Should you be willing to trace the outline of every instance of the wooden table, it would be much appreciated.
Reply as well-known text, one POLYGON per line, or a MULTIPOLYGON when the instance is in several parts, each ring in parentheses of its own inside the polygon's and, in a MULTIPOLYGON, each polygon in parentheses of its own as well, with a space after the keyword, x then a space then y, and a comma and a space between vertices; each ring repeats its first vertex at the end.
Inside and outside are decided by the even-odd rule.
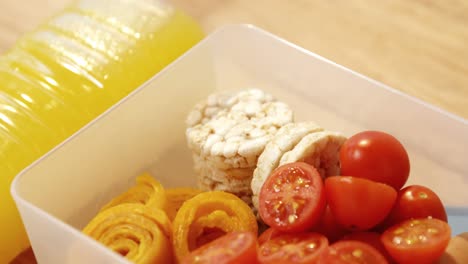
MULTIPOLYGON (((362 0, 333 0, 329 1, 307 0, 173 0, 175 4, 185 10, 197 19, 208 32, 225 23, 252 23, 336 62, 463 117, 468 119, 468 1, 454 0, 445 1, 425 0, 415 0, 411 1, 399 0, 368 1, 362 0)), ((0 0, 0 53, 5 51, 21 33, 31 29, 42 20, 66 5, 71 0, 0 0)))
MULTIPOLYGON (((253 23, 284 38, 345 66, 467 119, 468 117, 468 1, 402 0, 365 1, 361 0, 292 0, 172 0, 176 5, 185 10, 199 21, 208 33, 220 25, 228 23, 253 23)), ((31 29, 41 21, 69 3, 69 0, 0 0, 0 54, 12 45, 17 37, 31 29)))

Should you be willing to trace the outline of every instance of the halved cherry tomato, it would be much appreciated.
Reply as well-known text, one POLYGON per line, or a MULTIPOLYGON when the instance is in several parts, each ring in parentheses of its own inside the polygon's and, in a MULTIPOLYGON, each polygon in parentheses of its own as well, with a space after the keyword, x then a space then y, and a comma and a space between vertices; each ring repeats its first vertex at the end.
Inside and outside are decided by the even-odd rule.
POLYGON ((340 241, 335 243, 328 247, 321 256, 318 262, 320 264, 353 264, 351 263, 360 264, 386 264, 388 263, 384 256, 381 254, 373 247, 365 243, 358 241, 340 241))
POLYGON ((397 192, 391 187, 385 184, 372 181, 367 179, 345 176, 335 176, 325 179, 325 190, 329 206, 337 222, 342 226, 350 230, 359 231, 367 230, 375 226, 385 219, 391 210, 397 197, 397 192))
POLYGON ((304 231, 315 225, 320 219, 324 211, 326 203, 325 194, 323 190, 323 182, 321 177, 317 170, 312 166, 303 162, 286 164, 275 169, 262 186, 259 197, 259 212, 261 217, 266 224, 281 231, 290 232, 304 231))
POLYGON ((316 232, 317 232, 322 234, 327 237, 329 242, 332 243, 337 241, 350 232, 344 228, 336 222, 335 218, 330 209, 329 206, 327 206, 323 215, 321 219, 317 225, 310 230, 316 232))
POLYGON ((447 215, 444 207, 440 199, 435 192, 426 187, 418 185, 411 185, 413 186, 408 186, 399 191, 395 205, 385 223, 387 227, 388 227, 408 219, 417 218, 425 218, 430 216, 441 220, 447 222, 447 215))
POLYGON ((379 253, 383 255, 389 263, 393 263, 394 261, 386 250, 381 240, 381 236, 379 233, 375 232, 355 232, 347 235, 342 238, 342 240, 347 241, 359 241, 367 244, 375 248, 379 253))
POLYGON ((445 222, 438 219, 430 218, 424 218, 422 219, 410 219, 393 226, 385 231, 382 235, 381 239, 385 247, 391 256, 399 263, 405 264, 408 263, 419 263, 423 264, 427 263, 431 263, 438 259, 444 252, 450 240, 451 232, 449 225, 445 222))
POLYGON ((282 234, 274 237, 260 245, 258 256, 260 263, 305 263, 316 263, 316 262, 321 254, 328 246, 328 241, 326 237, 318 233, 310 233, 282 234))
POLYGON ((341 171, 342 175, 347 175, 365 178, 375 181, 385 183, 393 187, 397 190, 401 189, 408 179, 410 168, 410 164, 408 155, 403 145, 393 136, 383 132, 375 131, 365 131, 354 135, 347 140, 340 149, 340 157, 341 171))
POLYGON ((282 232, 277 229, 271 228, 271 227, 267 229, 258 237, 257 241, 259 245, 263 245, 262 244, 277 236, 283 234, 283 232, 282 232))
POLYGON ((199 263, 223 263, 227 264, 242 263, 258 263, 257 256, 257 248, 256 235, 250 232, 231 232, 193 251, 181 261, 182 264, 199 263))

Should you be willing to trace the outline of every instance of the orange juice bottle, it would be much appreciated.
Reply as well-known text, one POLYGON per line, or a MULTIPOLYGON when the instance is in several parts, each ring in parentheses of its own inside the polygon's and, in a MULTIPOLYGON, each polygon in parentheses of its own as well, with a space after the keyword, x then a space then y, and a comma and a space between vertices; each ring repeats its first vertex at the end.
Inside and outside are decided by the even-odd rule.
POLYGON ((0 57, 0 219, 0 263, 7 263, 28 246, 28 241, 17 211, 9 193, 9 187, 14 176, 32 162, 129 93, 196 43, 204 36, 197 24, 182 12, 168 5, 155 0, 79 0, 20 39, 12 49, 0 57))

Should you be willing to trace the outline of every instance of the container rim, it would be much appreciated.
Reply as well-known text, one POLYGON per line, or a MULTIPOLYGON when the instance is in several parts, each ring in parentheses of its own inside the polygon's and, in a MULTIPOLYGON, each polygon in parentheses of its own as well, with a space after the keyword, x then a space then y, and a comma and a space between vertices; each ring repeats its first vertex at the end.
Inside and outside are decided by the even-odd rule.
POLYGON ((185 58, 191 50, 203 45, 218 34, 222 34, 227 31, 233 28, 243 28, 254 31, 272 38, 309 56, 319 59, 343 70, 353 74, 386 90, 404 97, 418 104, 420 104, 449 118, 468 126, 468 119, 464 118, 446 110, 403 92, 348 68, 344 66, 295 44, 290 42, 285 39, 252 24, 246 24, 227 24, 218 28, 204 38, 160 71, 143 83, 137 88, 92 120, 63 141, 57 145, 26 167, 15 176, 10 186, 10 192, 14 198, 15 197, 24 202, 25 200, 20 197, 17 191, 17 188, 21 179, 26 172, 30 170, 47 157, 69 142, 73 140, 81 133, 97 123, 102 117, 107 115, 126 101, 138 93, 151 82, 172 68, 172 65, 185 58))

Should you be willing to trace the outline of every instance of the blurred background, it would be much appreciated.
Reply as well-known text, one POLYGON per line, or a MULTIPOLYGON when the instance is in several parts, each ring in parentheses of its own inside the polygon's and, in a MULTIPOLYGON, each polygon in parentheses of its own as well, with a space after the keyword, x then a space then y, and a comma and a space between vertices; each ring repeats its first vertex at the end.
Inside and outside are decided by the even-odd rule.
MULTIPOLYGON (((391 86, 468 119, 468 26, 468 1, 460 0, 369 1, 361 0, 333 0, 329 1, 309 0, 286 1, 282 0, 171 0, 174 4, 195 18, 203 27, 207 33, 225 23, 252 23, 329 59, 391 86)), ((0 54, 9 48, 21 34, 33 29, 39 23, 71 2, 70 0, 0 0, 0 54)))

